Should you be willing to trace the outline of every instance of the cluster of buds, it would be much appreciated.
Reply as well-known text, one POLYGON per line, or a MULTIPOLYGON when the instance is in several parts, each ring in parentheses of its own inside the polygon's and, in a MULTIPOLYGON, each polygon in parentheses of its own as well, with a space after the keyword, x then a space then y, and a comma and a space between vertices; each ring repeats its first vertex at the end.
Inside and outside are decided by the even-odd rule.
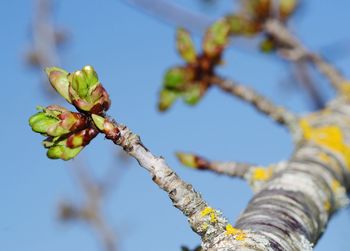
MULTIPOLYGON (((248 36, 248 37, 257 35, 261 33, 263 29, 264 24, 268 19, 272 18, 280 20, 282 22, 286 22, 295 11, 298 4, 298 0, 280 0, 276 1, 270 0, 241 0, 241 10, 236 14, 226 16, 226 20, 230 25, 230 34, 238 36, 248 36)), ((276 47, 276 42, 271 36, 264 34, 264 38, 260 45, 261 51, 265 52, 269 52, 273 51, 276 47)))
POLYGON ((99 132, 99 128, 94 123, 90 115, 103 116, 104 112, 108 110, 111 102, 107 93, 100 82, 94 69, 90 66, 86 66, 81 70, 69 73, 62 69, 55 67, 45 69, 49 80, 54 89, 70 103, 74 105, 79 112, 72 112, 58 105, 52 105, 45 108, 38 107, 39 112, 29 118, 29 123, 33 131, 41 134, 47 137, 43 142, 44 147, 48 149, 47 154, 48 158, 68 160, 75 157, 99 132))
POLYGON ((45 69, 49 79, 49 80, 54 89, 64 97, 67 101, 75 106, 78 111, 91 113, 94 114, 101 114, 108 110, 110 106, 111 102, 107 93, 100 82, 99 82, 97 74, 93 67, 88 65, 81 70, 76 71, 72 73, 69 73, 62 69, 55 67, 45 69))
POLYGON ((178 29, 176 39, 177 50, 179 54, 186 63, 184 66, 178 66, 170 68, 166 73, 163 80, 163 88, 160 93, 159 108, 160 111, 165 111, 175 102, 177 98, 182 97, 185 103, 192 105, 196 104, 202 97, 210 85, 213 76, 215 76, 214 70, 216 66, 220 64, 222 53, 228 42, 229 28, 229 24, 223 19, 214 23, 207 31, 204 38, 202 46, 203 52, 198 55, 190 35, 186 30, 182 28, 178 29))
POLYGON ((29 119, 29 123, 32 128, 32 130, 47 137, 43 142, 44 147, 48 149, 47 154, 48 158, 68 160, 76 156, 83 148, 86 145, 98 134, 97 130, 91 127, 88 117, 80 113, 71 112, 64 108, 56 105, 53 105, 46 108, 39 107, 40 111, 29 119))

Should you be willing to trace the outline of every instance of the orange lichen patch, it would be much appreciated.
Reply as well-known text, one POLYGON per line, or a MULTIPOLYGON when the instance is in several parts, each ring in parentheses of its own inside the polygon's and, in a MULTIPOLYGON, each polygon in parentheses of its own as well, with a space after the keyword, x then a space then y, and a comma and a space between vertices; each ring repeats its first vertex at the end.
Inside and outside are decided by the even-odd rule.
POLYGON ((299 123, 300 127, 302 130, 304 139, 311 141, 321 146, 327 147, 329 149, 336 152, 341 155, 344 159, 347 167, 350 169, 350 147, 345 144, 342 130, 336 125, 331 125, 320 127, 312 127, 306 119, 301 119, 299 123))
POLYGON ((216 223, 217 221, 217 219, 216 214, 214 209, 210 207, 207 207, 203 209, 200 213, 202 217, 204 217, 208 215, 210 216, 210 222, 212 223, 216 223))
POLYGON ((235 228, 230 224, 227 224, 226 227, 226 235, 232 235, 236 238, 234 239, 241 241, 245 239, 246 238, 246 234, 243 230, 235 228))
POLYGON ((270 168, 266 168, 256 167, 258 168, 254 168, 252 174, 252 180, 255 181, 265 181, 271 178, 272 174, 272 170, 270 168))

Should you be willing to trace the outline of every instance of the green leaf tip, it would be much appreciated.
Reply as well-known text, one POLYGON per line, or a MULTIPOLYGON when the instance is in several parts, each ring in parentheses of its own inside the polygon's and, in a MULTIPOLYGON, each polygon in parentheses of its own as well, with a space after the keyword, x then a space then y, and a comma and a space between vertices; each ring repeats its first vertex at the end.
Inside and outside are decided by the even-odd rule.
POLYGON ((191 37, 188 31, 183 28, 179 28, 178 30, 177 28, 176 41, 176 46, 178 51, 180 55, 186 62, 190 63, 194 63, 196 60, 196 51, 191 37))
POLYGON ((197 168, 196 157, 195 155, 187 153, 179 152, 177 152, 176 155, 179 161, 185 166, 192 168, 197 168))
POLYGON ((72 103, 72 100, 70 99, 69 88, 70 83, 69 82, 68 77, 69 73, 66 71, 60 68, 56 67, 50 67, 45 69, 45 71, 48 77, 49 81, 54 89, 63 97, 70 103, 72 103))
POLYGON ((193 105, 197 104, 200 100, 202 96, 201 88, 199 84, 195 84, 191 86, 183 93, 183 98, 186 104, 187 103, 189 105, 193 105))
POLYGON ((163 112, 164 111, 168 110, 173 104, 175 102, 179 95, 180 94, 175 91, 166 89, 162 89, 164 90, 161 90, 159 98, 158 107, 159 111, 163 112))
POLYGON ((73 105, 79 110, 87 112, 94 114, 101 114, 108 110, 110 106, 111 102, 108 94, 100 82, 99 82, 97 74, 93 67, 89 65, 87 65, 80 70, 76 71, 71 74, 71 82, 69 86, 69 94, 72 100, 73 105))
POLYGON ((227 21, 226 19, 220 19, 210 26, 205 35, 203 42, 203 49, 206 54, 212 57, 213 57, 221 53, 225 46, 227 45, 228 41, 228 37, 230 29, 230 25, 227 21))
POLYGON ((86 128, 88 125, 88 121, 87 117, 79 113, 71 112, 64 108, 57 105, 53 105, 46 108, 40 107, 41 111, 30 117, 29 124, 33 131, 53 137, 60 136, 86 128))
POLYGON ((104 126, 105 118, 101 116, 93 114, 91 116, 95 125, 100 131, 104 131, 104 126))
POLYGON ((48 149, 47 153, 47 157, 51 159, 61 159, 66 161, 71 159, 77 156, 83 148, 84 147, 79 147, 71 149, 66 146, 61 145, 57 145, 48 149))

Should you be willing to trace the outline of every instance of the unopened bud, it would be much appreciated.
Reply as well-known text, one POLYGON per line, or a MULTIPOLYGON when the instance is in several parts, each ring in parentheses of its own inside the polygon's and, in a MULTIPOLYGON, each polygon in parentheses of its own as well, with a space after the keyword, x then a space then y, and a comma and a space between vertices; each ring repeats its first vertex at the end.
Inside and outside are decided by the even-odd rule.
POLYGON ((69 93, 69 87, 68 72, 60 68, 56 67, 49 67, 51 68, 46 68, 45 70, 49 79, 49 81, 55 90, 70 103, 71 103, 71 101, 69 93))

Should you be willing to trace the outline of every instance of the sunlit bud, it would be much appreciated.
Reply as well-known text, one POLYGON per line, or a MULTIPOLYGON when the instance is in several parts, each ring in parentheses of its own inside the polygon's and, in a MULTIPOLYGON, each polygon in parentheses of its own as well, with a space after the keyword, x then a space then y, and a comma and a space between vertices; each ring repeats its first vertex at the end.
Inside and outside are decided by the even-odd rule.
POLYGON ((280 9, 280 15, 282 19, 284 19, 290 16, 295 10, 298 4, 298 1, 296 0, 280 0, 279 11, 280 9))
POLYGON ((181 28, 180 27, 177 31, 176 42, 176 46, 178 51, 181 56, 186 62, 191 63, 195 62, 196 58, 196 51, 193 42, 189 33, 185 29, 181 28))
POLYGON ((71 103, 71 101, 69 93, 69 87, 68 72, 60 68, 56 67, 49 67, 51 68, 46 68, 45 70, 49 79, 49 81, 55 90, 62 96, 70 103, 71 103))
POLYGON ((98 129, 100 131, 104 133, 107 139, 111 139, 114 143, 115 142, 120 138, 120 132, 117 126, 108 119, 98 115, 92 114, 92 116, 91 116, 95 125, 98 129))
POLYGON ((82 130, 71 135, 67 138, 66 145, 70 148, 76 148, 81 146, 85 146, 90 143, 90 142, 98 133, 98 131, 92 128, 89 128, 82 130))
POLYGON ((186 83, 186 81, 188 78, 186 75, 188 71, 183 67, 173 67, 175 68, 170 68, 165 74, 164 76, 163 85, 165 88, 172 89, 180 90, 186 83))
POLYGON ((73 149, 68 147, 64 145, 57 145, 50 147, 47 152, 47 156, 52 159, 56 159, 69 160, 77 156, 83 148, 84 147, 73 148, 73 149))
POLYGON ((107 93, 100 82, 98 81, 97 74, 91 66, 86 66, 80 71, 72 72, 71 83, 69 90, 70 97, 74 106, 79 110, 96 114, 100 114, 108 110, 111 102, 107 93))
POLYGON ((177 152, 176 155, 180 162, 184 165, 191 168, 200 169, 205 170, 209 168, 210 163, 205 159, 199 156, 193 154, 180 152, 177 152))
POLYGON ((77 113, 71 112, 62 107, 55 105, 53 105, 46 108, 41 108, 40 112, 34 115, 29 119, 29 123, 33 131, 44 134, 50 136, 60 136, 88 127, 88 119, 84 115, 77 113))
POLYGON ((198 103, 200 100, 202 96, 201 86, 197 83, 195 83, 189 87, 183 94, 183 98, 186 103, 190 105, 194 105, 198 103))
POLYGON ((219 55, 227 44, 228 42, 228 35, 230 30, 230 26, 228 22, 224 19, 221 19, 217 21, 211 26, 210 26, 205 35, 203 42, 203 49, 205 53, 209 56, 213 57, 219 55))
POLYGON ((176 155, 179 161, 184 165, 188 167, 195 168, 197 168, 196 160, 196 156, 192 154, 187 153, 177 152, 176 155))
POLYGON ((159 111, 165 111, 171 107, 172 105, 176 100, 179 95, 180 94, 175 91, 166 89, 162 89, 164 90, 161 90, 159 97, 158 107, 159 111))

